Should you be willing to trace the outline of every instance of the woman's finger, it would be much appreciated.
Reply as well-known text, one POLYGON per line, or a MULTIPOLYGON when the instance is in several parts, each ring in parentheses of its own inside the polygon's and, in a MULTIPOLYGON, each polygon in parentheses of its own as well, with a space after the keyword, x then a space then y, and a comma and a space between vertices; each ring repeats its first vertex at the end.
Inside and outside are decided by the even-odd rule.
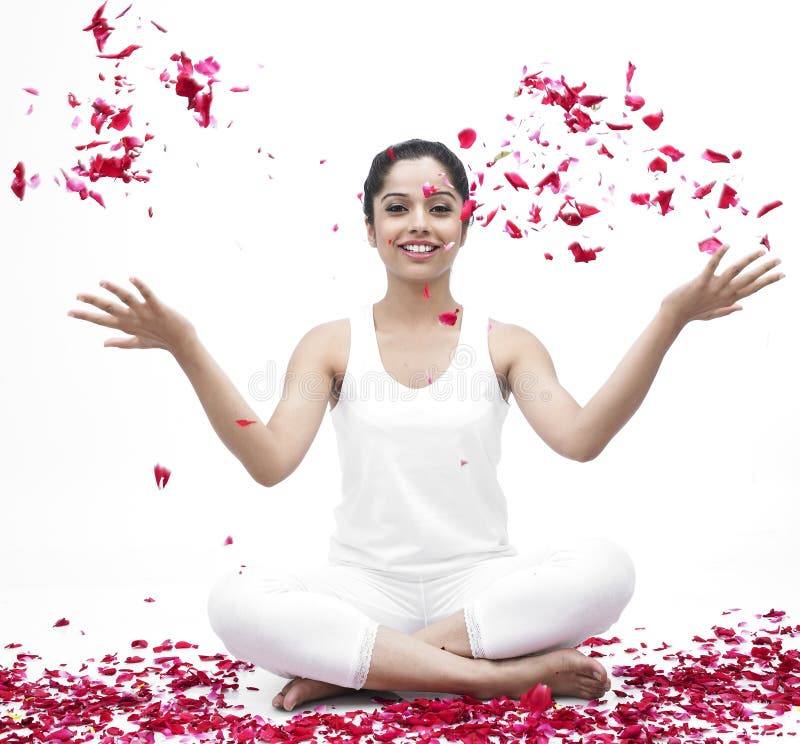
POLYGON ((105 311, 111 315, 118 315, 125 312, 125 310, 122 306, 104 298, 99 298, 93 295, 82 294, 75 296, 78 300, 94 306, 105 311))
POLYGON ((113 316, 107 315, 101 315, 78 310, 76 311, 69 311, 68 316, 87 321, 106 327, 118 329, 118 322, 113 316))
POLYGON ((705 267, 703 274, 706 278, 710 278, 714 273, 719 265, 723 257, 729 248, 729 244, 722 244, 712 255, 705 267))
POLYGON ((138 303, 137 298, 130 292, 109 281, 104 280, 98 283, 103 288, 111 292, 121 299, 126 305, 130 307, 138 303))
POLYGON ((104 343, 104 347, 111 347, 131 349, 134 348, 144 348, 144 347, 139 338, 132 335, 131 337, 107 339, 104 343))
POLYGON ((762 275, 773 268, 776 264, 768 265, 760 272, 742 277, 742 282, 740 286, 736 291, 740 299, 751 295, 768 285, 780 280, 784 275, 778 273, 770 275, 758 280, 762 275))
MULTIPOLYGON (((741 272, 747 266, 765 254, 763 251, 759 250, 741 259, 728 268, 726 272, 722 276, 729 282, 741 272)), ((748 276, 757 276, 761 274, 752 274, 748 276)))
POLYGON ((157 301, 157 299, 152 291, 143 281, 136 277, 130 277, 129 279, 138 289, 145 301, 150 302, 157 301))

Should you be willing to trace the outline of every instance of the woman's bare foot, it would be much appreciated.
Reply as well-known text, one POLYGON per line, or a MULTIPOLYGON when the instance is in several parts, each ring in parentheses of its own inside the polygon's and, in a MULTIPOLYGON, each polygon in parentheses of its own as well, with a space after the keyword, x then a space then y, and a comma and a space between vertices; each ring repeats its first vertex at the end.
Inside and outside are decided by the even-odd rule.
POLYGON ((486 699, 503 695, 512 698, 518 699, 527 691, 538 683, 549 686, 553 695, 561 695, 589 699, 600 698, 611 686, 606 671, 600 663, 576 650, 571 648, 556 650, 542 654, 499 660, 480 660, 489 662, 485 686, 480 688, 481 692, 477 697, 486 699))
POLYGON ((288 682, 272 701, 274 707, 290 711, 306 702, 345 694, 356 691, 354 689, 310 679, 298 677, 288 682))

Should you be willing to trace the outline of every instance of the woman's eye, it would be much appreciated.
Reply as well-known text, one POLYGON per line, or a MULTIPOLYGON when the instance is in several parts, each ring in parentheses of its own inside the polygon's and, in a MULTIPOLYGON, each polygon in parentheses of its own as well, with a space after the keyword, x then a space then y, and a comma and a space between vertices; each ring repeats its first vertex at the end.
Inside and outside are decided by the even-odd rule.
POLYGON ((445 205, 437 205, 432 209, 436 210, 440 210, 440 213, 444 213, 452 211, 450 208, 445 205))
MULTIPOLYGON (((440 214, 447 213, 452 211, 452 209, 445 205, 442 204, 433 206, 431 209, 436 212, 440 214)), ((405 209, 404 205, 394 204, 387 207, 386 210, 388 212, 398 212, 405 209)))
POLYGON ((386 211, 391 212, 395 212, 405 208, 401 205, 394 204, 396 205, 390 205, 387 209, 386 211))

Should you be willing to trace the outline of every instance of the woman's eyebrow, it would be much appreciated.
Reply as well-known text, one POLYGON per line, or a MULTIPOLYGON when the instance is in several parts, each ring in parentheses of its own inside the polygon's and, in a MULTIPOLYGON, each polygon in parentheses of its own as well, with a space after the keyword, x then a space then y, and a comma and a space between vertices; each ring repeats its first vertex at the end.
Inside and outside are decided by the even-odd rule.
MULTIPOLYGON (((426 198, 431 198, 435 196, 442 195, 448 196, 455 201, 455 196, 451 192, 444 190, 438 190, 426 198)), ((385 195, 381 198, 381 202, 390 197, 394 196, 406 198, 410 195, 406 193, 393 192, 385 195)))

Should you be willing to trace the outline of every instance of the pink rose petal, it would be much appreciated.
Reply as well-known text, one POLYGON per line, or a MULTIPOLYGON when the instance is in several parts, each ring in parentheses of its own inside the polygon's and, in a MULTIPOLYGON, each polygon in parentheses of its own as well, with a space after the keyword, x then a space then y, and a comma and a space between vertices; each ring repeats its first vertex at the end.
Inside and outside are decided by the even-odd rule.
POLYGON ((53 627, 62 627, 66 626, 70 624, 69 620, 65 618, 60 618, 55 622, 53 627))
POLYGON ((652 130, 657 130, 663 122, 663 111, 659 111, 659 112, 642 117, 642 121, 652 130))
POLYGON ((715 237, 712 236, 698 243, 700 251, 710 253, 708 254, 713 254, 724 244, 715 237))

